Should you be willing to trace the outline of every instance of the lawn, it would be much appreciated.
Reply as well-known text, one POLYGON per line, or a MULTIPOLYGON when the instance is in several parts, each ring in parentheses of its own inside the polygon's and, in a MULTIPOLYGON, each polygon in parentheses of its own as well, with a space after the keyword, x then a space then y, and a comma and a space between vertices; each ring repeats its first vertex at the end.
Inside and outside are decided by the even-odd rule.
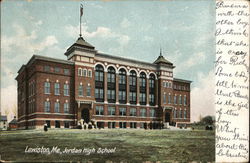
POLYGON ((2 160, 13 161, 37 162, 38 161, 84 161, 103 162, 104 160, 112 162, 142 162, 149 161, 154 162, 158 161, 163 162, 172 162, 176 161, 181 162, 189 162, 194 161, 201 162, 213 162, 215 159, 215 135, 214 131, 195 130, 193 131, 180 130, 176 131, 170 130, 156 130, 118 129, 110 130, 106 129, 98 130, 59 129, 59 130, 54 129, 47 132, 46 133, 41 130, 25 130, 0 132, 0 155, 2 160), (36 153, 30 150, 30 153, 27 152, 29 148, 39 148, 49 148, 50 153, 46 152, 42 153, 36 153), (65 148, 70 149, 76 148, 74 150, 65 150, 65 148), (92 153, 87 153, 88 151, 92 153))

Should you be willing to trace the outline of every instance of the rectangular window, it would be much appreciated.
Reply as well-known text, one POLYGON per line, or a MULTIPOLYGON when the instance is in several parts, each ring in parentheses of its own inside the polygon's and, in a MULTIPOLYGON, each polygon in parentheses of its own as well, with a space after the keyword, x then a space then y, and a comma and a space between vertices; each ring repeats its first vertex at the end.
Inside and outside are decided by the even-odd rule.
POLYGON ((171 104, 171 94, 169 92, 168 99, 168 104, 171 104))
POLYGON ((146 110, 147 109, 143 108, 141 109, 140 110, 140 116, 142 117, 146 117, 146 110))
POLYGON ((124 75, 119 75, 119 84, 126 84, 126 76, 124 75))
POLYGON ((46 120, 47 127, 50 128, 51 128, 50 120, 46 120))
POLYGON ((108 100, 115 100, 115 90, 107 90, 107 94, 108 100))
POLYGON ((186 107, 187 104, 186 95, 184 95, 184 104, 186 107))
POLYGON ((60 112, 60 103, 59 102, 55 102, 55 112, 58 113, 60 112))
POLYGON ((69 84, 64 84, 64 96, 69 96, 69 84))
POLYGON ((126 91, 119 91, 119 101, 125 101, 126 99, 126 91))
POLYGON ((134 86, 136 86, 136 77, 132 76, 130 76, 129 79, 129 85, 134 86))
POLYGON ((104 115, 103 106, 96 106, 96 115, 104 115))
POLYGON ((45 94, 50 94, 50 83, 49 82, 45 82, 44 85, 44 90, 45 94))
POLYGON ((182 96, 180 94, 179 99, 179 105, 182 105, 182 96))
POLYGON ((156 114, 155 109, 150 109, 150 117, 156 117, 156 114))
POLYGON ((50 66, 46 65, 45 67, 44 65, 44 71, 45 71, 49 72, 50 70, 50 66))
POLYGON ((152 105, 154 105, 155 101, 155 95, 153 94, 149 94, 149 103, 152 105))
POLYGON ((79 85, 78 91, 78 95, 81 96, 83 96, 83 86, 81 85, 79 85))
POLYGON ((167 99, 166 94, 164 91, 163 99, 163 103, 166 104, 167 99))
POLYGON ((69 69, 64 69, 64 73, 65 75, 69 75, 69 69))
POLYGON ((45 101, 44 106, 45 112, 50 112, 50 102, 49 101, 45 101))
POLYGON ((64 124, 64 128, 69 128, 70 125, 68 124, 71 124, 67 121, 65 121, 64 124))
POLYGON ((91 87, 89 86, 87 86, 87 96, 90 97, 91 95, 91 87))
POLYGON ((54 71, 56 72, 54 73, 60 73, 60 68, 59 67, 55 67, 54 71))
POLYGON ((99 88, 95 88, 95 98, 99 99, 103 99, 104 98, 103 89, 99 88))
POLYGON ((64 113, 69 113, 69 103, 64 103, 64 113))
POLYGON ((115 107, 108 107, 108 115, 115 115, 115 107))
POLYGON ((177 102, 177 96, 175 94, 174 99, 174 103, 176 106, 177 102))
POLYGON ((182 118, 182 110, 180 108, 179 113, 179 118, 182 118))
POLYGON ((115 122, 108 122, 108 128, 115 128, 115 122))
POLYGON ((130 103, 135 103, 136 101, 136 92, 131 92, 129 93, 130 103))
POLYGON ((60 84, 59 83, 55 83, 55 95, 60 95, 60 84))
POLYGON ((140 103, 142 104, 146 103, 146 94, 144 93, 140 93, 140 103))
POLYGON ((154 80, 150 79, 149 82, 149 88, 154 88, 154 80))
POLYGON ((136 116, 136 109, 134 108, 130 108, 130 116, 136 116))
POLYGON ((136 128, 137 127, 137 123, 135 122, 130 122, 130 128, 136 128))
POLYGON ((126 122, 119 122, 119 128, 126 128, 126 122))
POLYGON ((140 78, 140 87, 146 87, 146 80, 144 78, 140 78))
POLYGON ((184 117, 182 118, 186 119, 187 117, 186 109, 184 109, 183 115, 184 117))
POLYGON ((119 108, 119 115, 122 116, 126 116, 126 108, 119 108))
POLYGON ((107 81, 110 83, 115 83, 115 74, 109 73, 108 72, 107 81))
POLYGON ((95 81, 103 81, 103 72, 95 71, 95 81))
POLYGON ((82 69, 80 68, 78 68, 78 76, 82 76, 82 69))

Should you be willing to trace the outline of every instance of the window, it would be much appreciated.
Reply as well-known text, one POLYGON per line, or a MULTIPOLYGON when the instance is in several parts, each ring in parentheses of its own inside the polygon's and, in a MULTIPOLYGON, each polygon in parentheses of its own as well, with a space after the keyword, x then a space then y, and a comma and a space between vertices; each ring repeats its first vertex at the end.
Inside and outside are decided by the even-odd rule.
POLYGON ((50 128, 51 128, 50 120, 46 120, 47 127, 50 128))
POLYGON ((169 88, 172 88, 172 84, 173 83, 169 82, 169 88))
POLYGON ((107 96, 108 100, 112 100, 110 102, 115 102, 113 100, 115 100, 115 95, 116 97, 115 90, 107 90, 107 96))
POLYGON ((91 87, 89 86, 87 86, 87 96, 90 97, 91 95, 91 87))
POLYGON ((175 118, 177 118, 177 112, 176 107, 173 111, 174 117, 175 118))
POLYGON ((87 69, 83 69, 83 76, 86 77, 87 77, 87 69))
POLYGON ((136 102, 136 92, 130 92, 129 95, 130 102, 131 104, 135 104, 136 102))
POLYGON ((65 121, 64 124, 64 128, 69 128, 69 126, 70 126, 68 121, 65 121))
POLYGON ((180 94, 179 99, 179 105, 182 105, 182 96, 180 94))
POLYGON ((103 108, 103 106, 96 106, 96 115, 104 115, 103 108))
POLYGON ((126 101, 126 91, 119 91, 119 102, 122 103, 126 101))
POLYGON ((69 96, 69 84, 64 84, 64 96, 69 96))
POLYGON ((140 110, 140 116, 142 117, 146 117, 146 110, 147 109, 143 108, 141 109, 140 110))
POLYGON ((123 69, 122 68, 119 72, 119 84, 126 84, 126 71, 123 69))
POLYGON ((136 72, 135 71, 131 71, 130 74, 129 81, 129 85, 132 86, 136 86, 136 72))
POLYGON ((166 104, 167 99, 166 94, 164 91, 163 99, 163 103, 166 104))
POLYGON ((82 76, 82 68, 78 68, 78 76, 82 76))
POLYGON ((155 95, 153 94, 149 94, 149 103, 150 105, 154 105, 155 103, 155 95))
POLYGON ((55 95, 60 95, 60 84, 59 83, 55 83, 55 95))
POLYGON ((135 122, 130 122, 130 128, 136 128, 137 127, 137 123, 135 122))
POLYGON ((136 109, 134 108, 130 108, 130 116, 136 116, 136 109))
POLYGON ((126 128, 126 122, 119 122, 119 128, 126 128))
POLYGON ((81 85, 79 85, 78 91, 78 95, 81 96, 83 96, 83 86, 81 85))
POLYGON ((88 70, 88 77, 90 77, 91 79, 92 75, 92 70, 88 70))
POLYGON ((149 77, 149 88, 153 89, 155 86, 155 76, 151 74, 149 77))
POLYGON ((102 66, 101 65, 97 65, 95 71, 95 81, 103 81, 104 75, 104 70, 102 66))
POLYGON ((44 65, 44 71, 45 71, 49 72, 50 70, 50 66, 46 65, 45 67, 44 65))
POLYGON ((67 102, 65 103, 64 104, 64 113, 69 113, 69 103, 67 102))
POLYGON ((146 74, 145 73, 141 73, 140 76, 140 87, 146 87, 146 74))
POLYGON ((56 72, 54 73, 60 73, 60 68, 59 67, 55 67, 54 71, 56 72))
POLYGON ((171 104, 171 94, 169 92, 168 97, 168 104, 171 104))
POLYGON ((182 110, 180 108, 179 113, 179 118, 182 118, 182 110))
POLYGON ((108 107, 108 115, 115 115, 115 107, 108 107))
POLYGON ((184 104, 186 107, 187 104, 186 95, 184 95, 184 104))
POLYGON ((60 103, 59 102, 55 102, 55 112, 58 113, 60 112, 60 103))
POLYGON ((50 82, 45 82, 44 85, 44 90, 45 94, 50 94, 50 82))
POLYGON ((140 103, 141 105, 145 105, 146 103, 146 94, 144 93, 140 93, 140 103))
POLYGON ((45 101, 44 106, 45 112, 50 112, 50 102, 49 101, 45 101))
POLYGON ((64 69, 64 73, 65 75, 69 75, 69 69, 64 69))
POLYGON ((98 99, 103 99, 104 97, 104 93, 102 88, 95 88, 95 98, 98 99))
POLYGON ((119 115, 122 116, 126 116, 126 108, 119 108, 119 115))
POLYGON ((108 122, 108 128, 115 128, 115 122, 108 122))
POLYGON ((174 99, 174 103, 176 106, 177 102, 177 96, 175 94, 174 99))
POLYGON ((155 109, 150 109, 150 117, 156 117, 156 114, 155 109))
POLYGON ((111 83, 115 83, 115 69, 113 67, 109 67, 108 70, 107 78, 107 82, 111 83))
POLYGON ((60 128, 60 121, 55 121, 55 128, 60 128))
POLYGON ((184 109, 183 115, 184 117, 182 118, 186 119, 187 117, 186 109, 184 109))

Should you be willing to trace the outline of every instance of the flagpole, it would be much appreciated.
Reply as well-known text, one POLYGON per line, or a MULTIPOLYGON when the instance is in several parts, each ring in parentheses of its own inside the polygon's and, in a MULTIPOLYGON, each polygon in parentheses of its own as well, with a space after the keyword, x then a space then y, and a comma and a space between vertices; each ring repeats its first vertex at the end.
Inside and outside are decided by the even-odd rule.
POLYGON ((82 27, 81 18, 82 20, 83 10, 83 6, 84 5, 80 4, 80 38, 82 36, 81 27, 82 29, 81 25, 82 27))

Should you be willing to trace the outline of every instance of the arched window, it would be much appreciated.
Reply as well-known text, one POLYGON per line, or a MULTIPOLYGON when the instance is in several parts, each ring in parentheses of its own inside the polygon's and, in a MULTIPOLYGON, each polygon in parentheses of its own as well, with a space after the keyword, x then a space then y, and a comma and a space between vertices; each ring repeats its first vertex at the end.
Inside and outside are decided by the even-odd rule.
POLYGON ((126 102, 126 71, 124 69, 120 69, 119 72, 119 103, 125 104, 126 102))
POLYGON ((115 103, 116 99, 116 91, 115 93, 116 85, 116 78, 115 69, 113 67, 109 67, 108 69, 107 78, 108 85, 107 94, 107 98, 109 103, 115 103))
POLYGON ((82 76, 82 68, 78 68, 78 76, 82 76))
POLYGON ((149 104, 152 105, 150 106, 155 105, 155 91, 156 93, 155 88, 155 76, 152 74, 150 74, 149 79, 149 104))
POLYGON ((132 104, 136 104, 136 95, 137 97, 136 90, 136 81, 137 83, 136 77, 136 73, 133 69, 130 73, 129 80, 130 91, 129 94, 130 103, 132 104))
POLYGON ((140 104, 142 105, 146 105, 146 74, 143 72, 141 72, 140 75, 140 104))
POLYGON ((104 69, 101 65, 97 65, 95 68, 95 98, 97 102, 104 102, 104 69))

